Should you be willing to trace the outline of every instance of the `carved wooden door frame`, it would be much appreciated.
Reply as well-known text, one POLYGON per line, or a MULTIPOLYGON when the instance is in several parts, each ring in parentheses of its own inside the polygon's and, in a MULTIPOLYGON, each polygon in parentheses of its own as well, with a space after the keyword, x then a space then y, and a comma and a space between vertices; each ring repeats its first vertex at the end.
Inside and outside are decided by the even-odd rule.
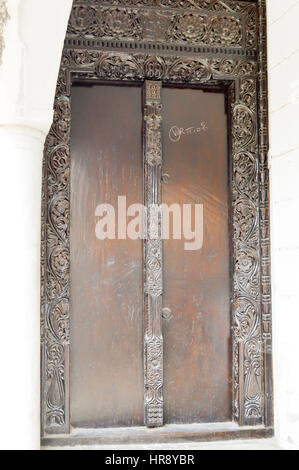
MULTIPOLYGON (((41 304, 42 398, 42 434, 45 443, 54 442, 55 436, 63 434, 70 437, 69 379, 70 321, 69 294, 70 252, 69 235, 71 96, 71 84, 76 81, 142 82, 149 80, 172 84, 184 84, 225 88, 228 96, 230 150, 232 164, 231 181, 232 247, 233 281, 232 289, 233 413, 232 419, 239 427, 238 436, 271 435, 273 426, 270 255, 268 145, 267 59, 266 52, 266 0, 205 0, 128 0, 74 0, 61 62, 54 107, 54 121, 46 141, 43 172, 41 273, 42 277, 41 304), (250 426, 259 426, 250 433, 250 426)), ((220 438, 232 436, 229 431, 220 438)), ((200 433, 193 438, 204 438, 200 433)))

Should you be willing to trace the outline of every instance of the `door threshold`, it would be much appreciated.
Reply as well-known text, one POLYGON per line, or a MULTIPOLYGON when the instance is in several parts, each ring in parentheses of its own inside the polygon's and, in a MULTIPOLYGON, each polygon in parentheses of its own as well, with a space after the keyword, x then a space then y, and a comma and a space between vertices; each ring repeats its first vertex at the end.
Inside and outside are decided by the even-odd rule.
POLYGON ((94 429, 74 428, 69 435, 63 435, 47 436, 42 438, 41 443, 43 447, 50 447, 84 445, 136 444, 165 443, 177 443, 225 440, 269 438, 273 436, 274 432, 273 428, 267 428, 263 426, 240 426, 233 422, 225 422, 227 423, 195 424, 174 424, 168 425, 158 428, 134 427, 124 428, 100 428, 94 429))

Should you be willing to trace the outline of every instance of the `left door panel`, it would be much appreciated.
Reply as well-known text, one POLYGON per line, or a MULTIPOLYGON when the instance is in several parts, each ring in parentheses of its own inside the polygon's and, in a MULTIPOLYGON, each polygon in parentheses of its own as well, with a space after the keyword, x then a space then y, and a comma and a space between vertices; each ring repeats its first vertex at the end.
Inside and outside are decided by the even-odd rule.
POLYGON ((96 236, 96 208, 101 204, 111 204, 115 209, 117 231, 117 210, 118 196, 126 196, 127 205, 143 202, 142 139, 142 119, 141 88, 137 86, 114 86, 110 85, 80 86, 72 87, 71 179, 71 226, 70 230, 71 250, 71 331, 70 374, 71 389, 70 402, 71 424, 76 427, 106 427, 143 425, 143 339, 142 318, 143 314, 142 263, 142 240, 111 239, 99 240, 96 236))

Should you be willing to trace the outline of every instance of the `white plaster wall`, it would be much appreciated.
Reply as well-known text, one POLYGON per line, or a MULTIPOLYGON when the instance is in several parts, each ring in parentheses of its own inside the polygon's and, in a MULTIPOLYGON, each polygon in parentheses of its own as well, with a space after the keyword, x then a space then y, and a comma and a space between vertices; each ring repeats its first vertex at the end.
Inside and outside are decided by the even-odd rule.
POLYGON ((299 370, 298 366, 299 350, 299 279, 298 271, 299 261, 299 36, 298 31, 299 9, 299 0, 268 0, 268 47, 269 81, 270 131, 270 156, 272 247, 273 322, 274 344, 274 380, 275 422, 276 436, 281 446, 288 448, 299 448, 299 370))
POLYGON ((1 156, 4 160, 5 171, 2 175, 0 187, 1 213, 2 226, 0 234, 1 260, 0 280, 1 288, 1 320, 0 337, 1 381, 0 394, 2 406, 1 416, 0 449, 28 449, 39 448, 39 326, 38 322, 39 294, 39 253, 40 225, 37 220, 40 209, 41 167, 40 163, 44 137, 40 131, 21 127, 0 127, 1 156))
POLYGON ((4 84, 0 89, 0 124, 24 125, 40 129, 46 134, 52 121, 52 108, 63 43, 65 37, 67 23, 71 7, 72 0, 6 0, 10 20, 7 23, 4 37, 5 47, 3 54, 3 63, 0 69, 0 84, 4 84))
POLYGON ((1 207, 0 254, 1 316, 0 341, 1 375, 0 398, 1 408, 0 449, 39 449, 40 441, 39 413, 40 407, 39 327, 40 257, 40 234, 41 170, 44 141, 53 117, 52 109, 62 48, 72 0, 6 0, 9 17, 4 36, 5 47, 0 68, 0 154, 1 174, 0 195, 1 207))

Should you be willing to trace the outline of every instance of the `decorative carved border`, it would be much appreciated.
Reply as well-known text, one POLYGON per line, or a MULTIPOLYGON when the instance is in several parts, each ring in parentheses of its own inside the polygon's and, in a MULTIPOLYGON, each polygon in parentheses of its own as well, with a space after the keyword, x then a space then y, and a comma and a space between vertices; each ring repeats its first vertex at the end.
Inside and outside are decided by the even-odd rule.
MULTIPOLYGON (((228 88, 231 127, 232 159, 233 290, 232 315, 233 345, 233 419, 241 425, 265 424, 268 428, 273 426, 272 405, 271 321, 268 169, 267 164, 268 141, 267 128, 267 92, 265 0, 254 2, 187 0, 191 10, 204 6, 207 10, 218 11, 230 9, 234 12, 251 11, 250 21, 246 23, 258 46, 258 58, 244 57, 235 59, 229 55, 222 57, 208 49, 204 55, 191 57, 178 52, 174 55, 151 53, 108 51, 77 46, 67 47, 68 39, 63 54, 56 93, 54 121, 46 142, 44 168, 42 234, 42 350, 43 391, 42 405, 43 433, 48 434, 68 433, 70 428, 69 415, 69 321, 69 232, 70 130, 71 125, 70 104, 71 84, 73 80, 97 80, 135 81, 154 80, 169 83, 186 83, 224 86, 228 88), (254 17, 259 20, 251 26, 254 17)), ((177 0, 150 0, 145 4, 155 6, 180 9, 183 3, 177 0)), ((79 4, 98 5, 123 5, 123 0, 81 2, 74 0, 74 9, 79 4)), ((127 2, 135 7, 145 5, 142 0, 127 2)))
POLYGON ((87 1, 75 0, 68 27, 67 39, 69 46, 76 46, 108 48, 125 48, 160 49, 172 51, 179 50, 185 53, 196 53, 205 52, 206 47, 218 54, 224 51, 233 54, 240 54, 255 55, 257 48, 257 23, 256 18, 257 12, 255 3, 244 2, 213 0, 208 1, 196 0, 159 0, 145 1, 133 0, 129 1, 117 0, 91 0, 87 1))
POLYGON ((267 64, 267 33, 266 10, 266 0, 259 0, 258 5, 258 107, 259 129, 259 156, 260 178, 260 196, 259 200, 260 214, 261 271, 262 321, 264 365, 264 389, 265 411, 264 421, 267 426, 273 426, 274 419, 273 414, 273 387, 272 342, 272 315, 271 292, 271 261, 270 238, 269 186, 268 154, 269 146, 268 123, 268 87, 267 64))
POLYGON ((144 406, 145 424, 149 427, 163 426, 163 343, 162 320, 163 272, 162 214, 158 208, 161 204, 161 181, 162 175, 161 171, 163 162, 162 153, 162 81, 145 80, 143 91, 144 117, 144 202, 147 208, 146 221, 146 229, 147 237, 144 243, 145 276, 144 301, 144 406))

